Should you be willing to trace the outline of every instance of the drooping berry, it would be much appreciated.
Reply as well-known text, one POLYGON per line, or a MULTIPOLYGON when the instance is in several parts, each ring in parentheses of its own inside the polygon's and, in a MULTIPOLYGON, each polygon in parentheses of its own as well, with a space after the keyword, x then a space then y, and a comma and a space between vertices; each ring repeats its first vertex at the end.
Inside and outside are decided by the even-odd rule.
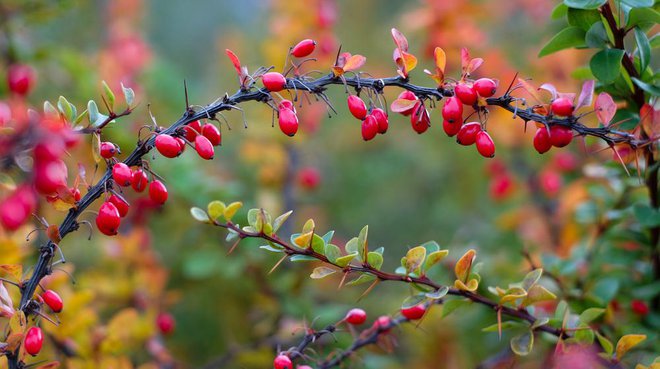
POLYGON ((414 131, 420 134, 424 133, 430 126, 430 116, 428 110, 422 105, 424 104, 419 103, 418 106, 410 117, 411 125, 414 131))
POLYGON ((282 132, 288 136, 292 137, 296 134, 299 125, 297 116, 292 110, 288 109, 279 109, 279 115, 278 120, 279 126, 282 132))
POLYGON ((185 151, 186 145, 186 141, 182 138, 177 136, 176 138, 175 136, 176 141, 178 142, 182 153, 185 151))
POLYGON ((300 58, 305 57, 309 55, 314 51, 316 44, 315 40, 309 39, 305 39, 300 41, 297 45, 292 48, 291 53, 294 57, 300 58))
POLYGON ((278 92, 283 90, 286 85, 286 79, 281 73, 277 72, 267 72, 262 77, 262 82, 265 88, 270 91, 274 92, 278 92))
POLYGON ((302 188, 308 190, 312 190, 316 189, 319 185, 321 181, 321 174, 319 170, 314 167, 306 167, 301 169, 298 173, 298 182, 302 188))
POLYGON ((575 107, 570 99, 564 97, 560 97, 552 101, 551 106, 551 111, 554 115, 563 116, 570 116, 573 114, 575 107))
POLYGON ((553 146, 558 147, 562 147, 567 146, 571 142, 573 138, 573 134, 572 130, 568 127, 555 125, 550 128, 550 140, 553 146))
POLYGON ((359 325, 363 324, 366 320, 367 316, 366 312, 362 309, 356 308, 349 310, 344 319, 350 324, 355 325, 359 325))
POLYGON ((459 101, 457 97, 450 97, 446 99, 446 100, 444 105, 442 109, 442 118, 450 123, 459 123, 459 127, 462 121, 463 109, 463 104, 459 101))
POLYGON ((366 141, 373 139, 378 133, 378 124, 375 118, 371 115, 368 115, 362 122, 361 126, 361 130, 362 138, 366 141))
POLYGON ((477 80, 473 83, 473 88, 479 96, 487 98, 493 96, 497 90, 497 86, 496 82, 489 78, 481 78, 477 80))
POLYGON ((456 96, 462 103, 466 105, 470 105, 470 106, 475 104, 477 100, 477 94, 473 88, 473 87, 466 85, 468 84, 460 83, 455 86, 454 91, 456 96))
POLYGON ((35 80, 35 73, 32 67, 26 65, 18 64, 14 64, 9 67, 7 71, 7 80, 8 86, 10 91, 16 94, 23 96, 27 95, 32 88, 34 84, 35 80))
POLYGON ((147 175, 141 168, 137 168, 137 169, 133 171, 132 179, 131 184, 132 188, 137 192, 142 192, 146 189, 149 182, 147 175))
POLYGON ((106 159, 110 159, 115 156, 118 152, 118 148, 117 147, 114 143, 110 142, 102 142, 100 145, 100 156, 106 159))
POLYGON ((199 120, 192 122, 185 126, 184 127, 186 141, 187 139, 189 142, 193 142, 196 136, 201 133, 201 124, 199 120))
POLYGON ((384 110, 383 110, 379 108, 376 108, 372 110, 371 115, 375 117, 377 124, 378 122, 378 131, 381 135, 382 134, 386 133, 389 127, 388 117, 384 110))
POLYGON ((183 152, 179 143, 173 136, 166 134, 158 134, 155 139, 155 146, 159 153, 164 156, 168 158, 174 158, 178 156, 183 152))
POLYGON ((25 350, 29 355, 36 356, 40 352, 43 344, 43 334, 41 328, 37 327, 31 327, 27 332, 25 336, 24 344, 25 350))
POLYGON ((273 363, 274 367, 274 369, 293 369, 293 365, 291 360, 287 355, 281 354, 275 358, 273 363))
POLYGON ((459 131, 462 126, 461 121, 452 123, 447 120, 443 120, 443 129, 446 134, 450 137, 451 137, 455 136, 459 131))
POLYGON ((471 122, 463 125, 460 129, 457 135, 457 142, 462 145, 468 146, 474 144, 476 140, 476 135, 482 130, 481 123, 477 122, 471 122))
POLYGON ((278 108, 280 110, 284 109, 288 109, 296 113, 296 110, 294 105, 290 100, 284 99, 279 103, 278 108))
POLYGON ((156 320, 156 324, 159 330, 163 335, 167 335, 171 334, 174 330, 176 326, 176 322, 174 318, 170 313, 162 312, 158 314, 156 320))
POLYGON ((220 130, 214 125, 209 123, 206 123, 202 128, 202 135, 206 137, 209 140, 213 146, 217 146, 221 144, 222 138, 220 130))
POLYGON ((122 218, 126 216, 128 213, 130 207, 128 203, 117 195, 113 194, 108 198, 108 202, 112 203, 116 208, 117 209, 119 214, 122 218))
POLYGON ((349 95, 347 102, 349 110, 354 117, 360 120, 364 120, 367 114, 367 109, 365 104, 362 99, 355 95, 349 95))
POLYGON ((118 234, 118 229, 120 225, 121 220, 119 212, 117 208, 112 202, 106 201, 101 206, 99 210, 98 214, 96 218, 96 224, 98 228, 103 234, 111 236, 118 234))
POLYGON ((130 186, 132 181, 133 172, 125 163, 119 162, 114 165, 112 169, 112 176, 116 184, 123 187, 130 186))
POLYGON ((214 155, 214 150, 213 145, 210 140, 206 137, 202 135, 198 135, 195 139, 195 149, 201 158, 208 160, 213 159, 214 155))
MULTIPOLYGON (((398 95, 397 99, 401 99, 413 101, 417 101, 419 99, 418 98, 413 92, 406 90, 404 91, 403 91, 398 95)), ((411 105, 410 108, 400 113, 401 114, 405 116, 409 116, 413 111, 417 105, 415 104, 416 105, 411 105)))
POLYGON ((401 309, 401 314, 406 318, 410 320, 416 320, 421 319, 424 315, 426 311, 426 307, 422 304, 418 304, 411 307, 401 309))
POLYGON ((46 290, 41 296, 45 304, 49 306, 49 307, 53 312, 58 313, 62 311, 63 307, 63 301, 59 295, 55 291, 51 290, 46 290))
POLYGON ((392 319, 388 316, 379 316, 375 322, 374 320, 373 327, 374 327, 380 330, 385 333, 389 332, 391 328, 389 328, 390 324, 392 323, 392 319))
POLYGON ((631 308, 634 313, 641 316, 645 316, 649 314, 649 310, 650 311, 648 306, 644 301, 635 299, 637 300, 631 300, 631 308))
POLYGON ((482 130, 477 133, 476 137, 476 141, 475 141, 477 149, 480 154, 485 157, 490 158, 494 157, 495 153, 495 146, 493 140, 487 132, 482 130))
POLYGON ((155 180, 150 183, 149 188, 149 196, 151 200, 159 204, 163 204, 167 201, 168 197, 168 192, 165 186, 160 180, 155 180))
POLYGON ((548 130, 546 127, 539 127, 536 132, 533 139, 533 145, 536 150, 540 155, 550 150, 552 146, 552 144, 548 130))

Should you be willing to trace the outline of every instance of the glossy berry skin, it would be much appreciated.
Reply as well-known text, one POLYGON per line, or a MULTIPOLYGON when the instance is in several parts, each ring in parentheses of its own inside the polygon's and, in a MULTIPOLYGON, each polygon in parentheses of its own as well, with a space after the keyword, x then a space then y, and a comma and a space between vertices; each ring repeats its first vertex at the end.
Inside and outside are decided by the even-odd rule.
POLYGON ((402 308, 401 310, 401 314, 406 318, 410 320, 417 320, 421 319, 424 315, 426 311, 426 309, 424 305, 423 304, 419 304, 414 306, 406 308, 402 308))
POLYGON ((262 77, 262 82, 265 88, 270 91, 274 92, 278 92, 283 90, 286 85, 286 80, 284 76, 280 73, 276 72, 267 72, 262 77))
POLYGON ((478 152, 483 156, 487 158, 492 158, 495 154, 495 146, 493 140, 487 132, 482 130, 482 131, 478 132, 476 136, 476 141, 475 141, 478 152))
POLYGON ((293 365, 291 360, 288 356, 281 354, 274 359, 274 360, 273 364, 275 369, 293 369, 293 365))
POLYGON ((118 151, 117 147, 114 143, 110 142, 102 142, 100 146, 100 155, 105 159, 110 159, 116 155, 118 151))
POLYGON ((374 138, 378 133, 379 128, 376 119, 372 115, 368 115, 362 122, 361 128, 361 132, 363 140, 368 141, 374 138))
POLYGON ((456 122, 452 123, 447 120, 443 120, 443 129, 447 136, 452 137, 456 135, 460 130, 462 126, 460 122, 456 122))
POLYGON ((366 322, 367 316, 366 312, 362 309, 356 308, 349 310, 344 319, 346 322, 352 325, 360 325, 366 322))
POLYGON ((497 89, 497 84, 492 79, 488 78, 482 78, 475 81, 473 85, 473 88, 479 96, 487 98, 493 96, 497 89))
POLYGON ((112 174, 114 181, 120 186, 125 187, 131 185, 133 173, 129 167, 123 162, 119 162, 114 165, 112 169, 112 174))
POLYGON ((46 290, 41 296, 45 304, 49 306, 49 307, 53 312, 58 313, 63 310, 63 301, 59 295, 55 291, 51 290, 46 290))
POLYGON ((463 105, 457 97, 450 97, 446 99, 446 100, 444 105, 442 109, 442 118, 450 123, 459 123, 459 126, 462 121, 463 109, 463 105))
POLYGON ((182 153, 184 152, 186 147, 186 143, 184 139, 180 137, 176 136, 178 137, 175 137, 176 141, 178 142, 182 153))
POLYGON ((7 71, 7 82, 10 91, 18 95, 23 96, 27 95, 33 87, 35 80, 35 73, 32 67, 26 65, 14 64, 9 67, 7 71))
POLYGON ((536 150, 539 154, 543 154, 551 149, 552 145, 553 146, 550 138, 550 134, 546 127, 539 127, 536 132, 533 139, 533 145, 536 150))
POLYGON ((367 113, 367 109, 365 104, 363 100, 355 95, 350 95, 347 100, 348 107, 350 112, 357 119, 362 120, 366 118, 367 113))
POLYGON ((198 135, 195 139, 195 149, 200 157, 206 160, 211 160, 214 156, 214 150, 213 145, 209 139, 203 135, 198 135))
POLYGON ((456 96, 463 104, 468 105, 474 105, 477 101, 477 94, 475 90, 471 87, 464 83, 460 83, 455 86, 454 92, 456 96))
POLYGON ((149 196, 151 200, 157 203, 162 205, 167 201, 168 197, 168 192, 165 186, 160 180, 155 180, 150 183, 149 188, 149 196))
POLYGON ((634 313, 641 316, 645 316, 649 314, 649 308, 648 306, 644 301, 640 300, 632 300, 631 303, 631 308, 634 313))
POLYGON ((292 110, 288 109, 279 109, 279 115, 278 120, 279 126, 282 132, 288 136, 292 137, 296 134, 299 125, 297 116, 292 110))
POLYGON ((131 185, 133 189, 137 192, 142 192, 146 189, 149 182, 147 175, 141 168, 137 168, 133 173, 132 178, 131 185))
POLYGON ((418 104, 418 107, 413 113, 410 117, 411 125, 414 131, 421 134, 427 131, 430 126, 430 117, 428 112, 422 104, 418 104))
POLYGON ((158 314, 156 320, 156 324, 159 330, 163 335, 167 335, 171 334, 174 330, 176 326, 176 322, 174 318, 170 313, 162 312, 158 314))
POLYGON ((378 125, 378 133, 382 134, 386 133, 389 127, 388 117, 384 110, 380 109, 381 108, 377 108, 372 110, 371 115, 375 118, 378 125))
POLYGON ((554 115, 563 116, 571 116, 573 113, 575 108, 571 100, 567 98, 558 98, 552 101, 551 106, 551 111, 554 115))
POLYGON ((31 327, 27 332, 25 336, 24 345, 25 351, 32 356, 36 356, 41 350, 43 343, 43 335, 42 330, 38 327, 31 327))
POLYGON ((168 158, 174 158, 178 156, 183 152, 179 143, 173 136, 166 134, 158 134, 155 139, 155 146, 159 153, 164 156, 168 158))
POLYGON ((210 141, 213 146, 217 146, 221 144, 222 138, 220 130, 214 125, 212 124, 205 124, 202 128, 202 135, 208 139, 210 141))
POLYGON ((118 210, 114 204, 106 200, 101 206, 99 210, 98 214, 96 218, 96 224, 99 230, 104 234, 110 236, 117 235, 121 220, 120 215, 118 210))
POLYGON ((568 145, 572 141, 573 137, 573 133, 571 129, 563 126, 555 125, 550 128, 550 140, 553 146, 558 147, 564 147, 568 145))
POLYGON ((315 40, 309 39, 304 39, 291 49, 291 54, 295 57, 300 58, 305 57, 309 55, 314 51, 316 44, 315 40))
POLYGON ((116 208, 117 209, 119 214, 122 218, 126 216, 128 213, 130 207, 129 204, 122 199, 118 196, 114 194, 108 198, 108 202, 112 203, 116 208))
POLYGON ((186 141, 187 140, 190 142, 194 142, 195 137, 199 134, 201 133, 201 124, 199 120, 192 122, 185 126, 184 127, 186 141))
POLYGON ((460 129, 457 135, 457 142, 462 145, 468 146, 475 143, 477 134, 482 130, 480 122, 471 122, 463 125, 460 129))

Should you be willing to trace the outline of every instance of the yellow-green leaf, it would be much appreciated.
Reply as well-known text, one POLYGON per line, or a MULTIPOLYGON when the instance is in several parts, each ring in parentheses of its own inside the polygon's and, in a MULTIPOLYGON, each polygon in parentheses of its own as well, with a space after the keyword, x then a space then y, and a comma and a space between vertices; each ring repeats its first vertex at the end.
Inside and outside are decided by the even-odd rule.
POLYGON ((471 267, 476 255, 476 250, 470 249, 458 260, 455 266, 455 274, 457 279, 464 282, 467 282, 467 279, 470 274, 471 267))
POLYGON ((425 260, 426 256, 426 248, 422 246, 418 246, 407 251, 406 257, 406 263, 405 267, 408 272, 413 272, 419 268, 425 260))
POLYGON ((621 360, 624 355, 632 348, 640 343, 648 337, 646 335, 636 334, 629 334, 621 337, 617 343, 616 348, 616 359, 621 360))
POLYGON ((315 228, 315 224, 313 219, 309 219, 304 225, 301 233, 305 233, 312 232, 315 228))
POLYGON ((477 290, 478 286, 479 283, 477 279, 470 279, 467 284, 460 280, 456 280, 455 283, 455 288, 462 290, 473 292, 477 290))
POLYGON ((274 220, 273 225, 273 233, 276 233, 282 225, 289 217, 292 213, 293 211, 291 210, 279 216, 274 220))
POLYGON ((336 272, 336 271, 337 270, 326 267, 318 267, 313 270, 313 271, 310 276, 313 279, 320 279, 332 274, 336 272))
POLYGON ((447 250, 441 250, 430 253, 429 255, 428 255, 424 264, 424 271, 428 270, 435 265, 441 261, 448 255, 449 251, 447 250))
POLYGON ((528 355, 531 351, 533 347, 534 341, 534 335, 532 331, 527 331, 512 338, 510 344, 512 351, 516 354, 520 356, 524 356, 528 355))
POLYGON ((314 234, 313 230, 308 232, 301 234, 295 238, 294 239, 293 241, 295 245, 301 248, 305 249, 311 246, 311 241, 314 234))
POLYGON ((364 226, 360 232, 358 238, 358 252, 359 252, 362 259, 365 260, 368 252, 368 226, 364 226))
POLYGON ((115 98, 115 96, 113 92, 105 81, 102 81, 102 83, 106 99, 105 100, 108 104, 109 108, 112 110, 114 106, 115 98))
POLYGON ((537 269, 535 269, 527 274, 524 278, 522 282, 522 287, 526 290, 527 290, 535 284, 536 284, 542 275, 543 271, 542 267, 537 269))
POLYGON ((367 261, 369 265, 375 269, 380 270, 381 267, 383 263, 383 256, 380 254, 376 252, 369 252, 367 255, 367 261))
POLYGON ((556 295, 549 291, 544 287, 535 283, 529 290, 526 297, 522 302, 522 306, 525 307, 532 304, 543 301, 547 301, 556 299, 556 295))
POLYGON ((353 253, 343 256, 337 258, 335 262, 338 266, 343 268, 347 266, 357 255, 357 253, 353 253))
POLYGON ((234 202, 228 205, 227 205, 223 212, 224 216, 227 221, 231 221, 232 218, 236 213, 243 205, 243 203, 241 202, 234 202))
POLYGON ((215 201, 211 201, 207 206, 207 210, 208 214, 212 220, 216 220, 221 216, 223 216, 224 211, 226 207, 226 206, 223 202, 216 200, 215 201))

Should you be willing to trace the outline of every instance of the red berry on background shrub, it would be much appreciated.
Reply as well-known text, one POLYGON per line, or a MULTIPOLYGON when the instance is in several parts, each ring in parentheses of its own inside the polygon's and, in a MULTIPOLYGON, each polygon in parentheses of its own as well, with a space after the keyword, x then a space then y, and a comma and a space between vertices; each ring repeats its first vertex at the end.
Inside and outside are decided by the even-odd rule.
POLYGON ((487 158, 492 158, 495 154, 495 146, 493 140, 487 132, 482 130, 477 133, 476 137, 476 141, 475 141, 478 152, 483 156, 487 158))
POLYGON ((163 335, 167 335, 171 334, 174 330, 176 326, 176 322, 174 318, 170 313, 162 312, 158 314, 156 320, 156 324, 159 330, 163 335))
MULTIPOLYGON (((402 99, 407 100, 414 101, 418 100, 417 96, 412 92, 407 90, 403 90, 398 96, 397 99, 402 99)), ((409 116, 417 105, 414 105, 414 107, 412 106, 407 110, 399 113, 405 116, 409 116)))
POLYGON ((355 95, 349 95, 347 101, 348 106, 349 110, 354 117, 360 120, 364 120, 367 114, 367 109, 365 104, 362 99, 355 95))
POLYGON ((386 133, 389 127, 388 117, 384 110, 383 110, 379 108, 376 108, 372 110, 371 115, 375 118, 378 125, 378 130, 380 134, 382 134, 386 133))
POLYGON ((27 353, 35 357, 41 350, 43 343, 43 334, 41 329, 37 327, 31 327, 25 335, 24 346, 27 353))
POLYGON ((546 127, 539 127, 536 132, 533 139, 533 145, 536 150, 540 155, 550 150, 552 146, 552 144, 548 130, 546 127))
POLYGON ((287 356, 283 354, 279 354, 274 360, 273 364, 275 369, 293 369, 293 365, 291 359, 287 356))
POLYGON ((299 125, 297 116, 292 110, 288 109, 279 109, 279 115, 278 120, 279 126, 282 132, 288 136, 292 137, 296 134, 299 125))
POLYGON ((51 290, 46 290, 41 296, 45 304, 49 306, 49 307, 53 312, 58 313, 62 311, 63 307, 63 301, 59 295, 55 291, 51 290))
POLYGON ((456 135, 460 130, 462 126, 462 125, 461 121, 452 123, 447 120, 443 120, 443 129, 446 134, 450 137, 452 137, 456 135))
POLYGON ((214 156, 214 150, 213 145, 209 139, 203 135, 198 135, 195 139, 195 149, 199 155, 201 157, 206 160, 211 160, 214 156))
POLYGON ((564 147, 568 145, 572 141, 573 137, 573 133, 571 129, 564 126, 555 125, 550 128, 550 139, 553 146, 558 147, 564 147))
POLYGON ((468 146, 474 144, 476 140, 477 133, 478 133, 482 130, 480 122, 471 122, 463 125, 460 129, 457 135, 457 142, 462 145, 468 146))
POLYGON ((497 89, 497 85, 495 81, 489 78, 481 78, 477 80, 473 83, 473 88, 479 96, 487 98, 493 96, 497 89))
POLYGON ((34 169, 34 181, 35 189, 40 193, 46 195, 50 195, 58 191, 62 187, 66 187, 67 184, 68 170, 65 163, 59 159, 44 163, 37 163, 34 169))
POLYGON ((561 151, 556 154, 553 158, 553 162, 558 169, 565 172, 569 172, 577 169, 578 162, 574 154, 570 152, 566 151, 561 151))
POLYGON ((360 325, 366 322, 367 316, 366 312, 362 309, 356 308, 352 308, 354 309, 349 310, 345 317, 345 321, 353 325, 360 325))
POLYGON ((299 58, 305 57, 309 55, 314 51, 316 44, 315 40, 309 39, 304 39, 291 49, 291 54, 296 57, 299 58))
POLYGON ((7 197, 0 201, 0 223, 5 230, 14 231, 21 227, 28 220, 31 214, 36 209, 36 199, 31 189, 24 185, 17 189, 7 197))
POLYGON ((313 369, 313 368, 307 365, 301 365, 297 366, 297 369, 313 369))
POLYGON ((417 108, 414 111, 412 115, 411 113, 410 119, 413 130, 419 134, 426 132, 430 126, 430 116, 427 109, 422 105, 424 104, 419 103, 417 108))
POLYGON ((313 167, 306 167, 299 170, 298 176, 298 181, 301 187, 308 190, 312 190, 316 189, 319 185, 321 181, 321 174, 319 170, 313 167))
POLYGON ((505 172, 496 175, 491 179, 489 188, 491 197, 495 200, 502 200, 509 196, 512 192, 513 186, 513 182, 510 175, 505 172))
POLYGON ((444 105, 442 109, 442 118, 450 123, 459 123, 459 127, 462 122, 463 108, 462 104, 457 97, 450 97, 446 99, 446 100, 444 105))
POLYGON ((641 316, 645 316, 649 314, 649 310, 650 311, 648 306, 644 301, 640 300, 632 300, 631 303, 631 308, 634 313, 641 316))
POLYGON ((28 94, 34 85, 35 81, 35 73, 33 68, 27 65, 18 64, 10 65, 7 71, 7 81, 9 89, 12 92, 19 95, 24 96, 28 94))
POLYGON ((363 140, 368 141, 374 138, 378 133, 378 124, 374 116, 369 115, 362 121, 361 128, 361 132, 363 140))
POLYGON ((391 324, 392 320, 389 316, 379 316, 375 322, 374 320, 373 326, 383 331, 384 332, 389 332, 391 328, 386 328, 391 324))
POLYGON ((117 185, 124 187, 131 185, 133 173, 131 169, 123 162, 119 162, 114 165, 112 169, 112 176, 117 185))
POLYGON ((155 139, 155 146, 159 153, 164 156, 168 158, 174 158, 178 156, 182 153, 181 145, 173 136, 166 134, 158 134, 155 139))
POLYGON ((168 197, 168 192, 165 186, 160 180, 155 180, 150 183, 149 188, 149 196, 151 200, 159 204, 163 204, 167 201, 168 197))
POLYGON ((33 156, 35 161, 39 164, 53 161, 58 160, 62 157, 65 151, 64 144, 59 140, 49 140, 47 141, 43 141, 35 145, 33 152, 33 156))
POLYGON ((106 159, 110 159, 115 156, 118 152, 117 146, 114 143, 110 142, 102 142, 100 146, 100 156, 106 159))
POLYGON ((422 304, 419 304, 414 306, 406 308, 402 308, 401 310, 401 314, 406 318, 410 320, 416 320, 421 319, 424 315, 426 311, 426 307, 422 304))
POLYGON ((199 120, 190 123, 185 126, 184 127, 186 141, 187 139, 189 142, 193 142, 196 136, 201 133, 201 124, 199 120))
POLYGON ((137 192, 141 192, 145 190, 146 189, 149 182, 147 175, 141 168, 137 168, 137 169, 133 171, 132 179, 131 184, 132 188, 137 192))
POLYGON ((558 194, 562 184, 562 178, 557 172, 552 170, 547 169, 542 171, 539 175, 538 181, 540 186, 543 191, 548 197, 552 197, 558 194))
POLYGON ((267 72, 262 77, 262 83, 266 89, 273 92, 277 92, 281 91, 285 88, 286 84, 286 79, 281 73, 277 72, 267 72))
POLYGON ((454 91, 456 96, 463 104, 468 105, 474 105, 477 101, 477 94, 474 89, 466 84, 462 83, 458 83, 455 87, 454 91))
POLYGON ((120 225, 121 220, 119 212, 117 208, 112 202, 106 201, 101 206, 99 210, 98 214, 96 218, 96 224, 98 229, 104 234, 110 236, 116 235, 118 233, 118 229, 120 225))
POLYGON ((208 139, 210 141, 213 146, 217 146, 221 144, 222 137, 220 131, 215 125, 208 123, 202 127, 202 135, 208 139))
POLYGON ((575 108, 572 101, 569 99, 564 97, 560 97, 552 101, 551 106, 551 111, 554 115, 563 116, 571 116, 573 113, 575 108))
POLYGON ((108 202, 112 203, 117 209, 120 216, 121 217, 125 217, 128 213, 130 207, 128 203, 118 196, 114 194, 108 198, 108 202))

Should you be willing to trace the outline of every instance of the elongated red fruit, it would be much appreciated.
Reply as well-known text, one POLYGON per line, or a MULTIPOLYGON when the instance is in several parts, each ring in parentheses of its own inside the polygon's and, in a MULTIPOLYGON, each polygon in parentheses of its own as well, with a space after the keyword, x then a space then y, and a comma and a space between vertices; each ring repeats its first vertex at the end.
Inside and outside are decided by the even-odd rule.
POLYGON ((212 144, 213 146, 217 146, 221 144, 221 138, 222 138, 220 130, 214 125, 209 123, 206 123, 202 128, 202 135, 206 137, 212 144))
POLYGON ((296 134, 299 125, 297 116, 292 110, 284 108, 279 110, 279 115, 278 120, 279 126, 282 132, 288 136, 292 137, 296 134))
POLYGON ((371 115, 375 117, 377 124, 378 122, 378 131, 381 135, 382 134, 386 133, 389 127, 388 117, 386 113, 381 109, 380 108, 376 108, 372 110, 371 115))
POLYGON ((101 206, 99 210, 98 214, 96 218, 96 224, 98 228, 103 234, 111 236, 117 235, 121 220, 120 215, 118 210, 114 204, 106 200, 101 206))
POLYGON ((174 158, 178 156, 183 152, 179 143, 173 136, 166 134, 158 134, 155 139, 155 146, 159 153, 164 156, 168 158, 174 158))
POLYGON ((551 110, 553 114, 560 116, 571 116, 573 113, 575 108, 571 100, 567 98, 556 98, 551 104, 551 110))
POLYGON ((121 218, 125 217, 128 213, 130 207, 128 203, 118 196, 114 194, 108 198, 108 202, 112 203, 117 209, 119 214, 121 218))
POLYGON ((451 137, 455 136, 460 130, 460 129, 462 125, 460 121, 452 123, 447 120, 443 120, 443 129, 448 136, 451 137))
POLYGON ((421 319, 424 315, 426 311, 424 304, 419 304, 414 306, 406 308, 402 308, 401 310, 401 314, 406 318, 410 320, 416 320, 421 319))
POLYGON ((201 133, 201 124, 199 120, 192 122, 185 126, 184 127, 186 141, 187 140, 190 142, 194 142, 195 137, 199 134, 201 133))
POLYGON ((411 125, 414 131, 421 134, 427 131, 430 126, 430 116, 427 109, 422 105, 424 104, 419 103, 418 106, 410 117, 411 125))
POLYGON ((497 89, 497 84, 492 79, 488 78, 482 78, 475 81, 473 85, 473 89, 477 92, 479 96, 484 97, 490 97, 494 95, 497 89))
POLYGON ((482 130, 482 131, 478 132, 476 136, 476 146, 478 151, 481 155, 485 157, 490 158, 494 157, 495 153, 495 146, 493 140, 487 132, 482 130))
POLYGON ((149 196, 151 200, 159 204, 163 204, 167 201, 168 197, 168 192, 165 186, 160 180, 155 180, 150 183, 149 190, 149 196))
POLYGON ((558 147, 563 147, 569 145, 573 138, 573 133, 571 129, 564 126, 555 125, 550 128, 550 140, 553 146, 558 147))
POLYGON ((286 85, 286 80, 284 76, 280 73, 276 72, 267 72, 262 77, 262 82, 264 86, 267 90, 275 92, 282 91, 286 85))
POLYGON ((100 146, 100 154, 102 158, 108 159, 113 158, 118 151, 118 150, 115 144, 111 142, 102 142, 100 146))
POLYGON ((213 159, 214 155, 214 150, 213 145, 209 139, 203 135, 198 135, 195 139, 195 149, 201 158, 208 160, 213 159))
POLYGON ((550 139, 550 135, 546 127, 539 127, 536 132, 533 139, 533 145, 536 150, 540 155, 550 150, 552 146, 552 143, 550 139))
POLYGON ((378 133, 378 124, 374 116, 370 115, 363 120, 361 127, 362 138, 366 141, 373 139, 378 133))
POLYGON ((354 117, 360 120, 364 120, 367 114, 367 109, 365 104, 362 99, 355 95, 349 95, 347 102, 349 110, 354 117))
POLYGON ((474 105, 477 100, 477 95, 473 87, 467 85, 467 84, 460 83, 455 86, 454 92, 456 96, 463 104, 468 105, 474 105))
POLYGON ((481 132, 481 123, 477 122, 471 122, 463 125, 460 129, 457 135, 457 142, 462 145, 468 146, 474 144, 476 140, 477 133, 481 132))
POLYGON ((123 162, 119 162, 114 165, 112 169, 112 175, 113 179, 117 185, 124 187, 131 185, 133 173, 131 169, 123 162))
POLYGON ((53 312, 58 313, 63 310, 63 301, 59 295, 55 291, 51 290, 46 290, 41 296, 45 304, 49 306, 49 307, 53 312))
POLYGON ((463 109, 463 105, 457 97, 450 97, 446 99, 446 100, 444 105, 442 109, 442 118, 450 123, 459 123, 459 126, 462 121, 463 109))
POLYGON ((131 185, 133 189, 137 192, 142 192, 146 189, 149 182, 147 175, 141 168, 137 168, 134 172, 133 170, 131 185))
POLYGON ((314 51, 316 44, 315 40, 309 39, 305 39, 301 41, 296 45, 292 48, 291 54, 296 57, 299 58, 305 57, 309 55, 314 51))
POLYGON ((366 322, 367 316, 366 312, 362 309, 356 308, 349 310, 344 319, 350 324, 355 325, 360 325, 366 322))
POLYGON ((37 327, 31 327, 27 332, 25 336, 24 346, 27 353, 35 357, 41 350, 43 343, 43 334, 41 329, 37 327))

